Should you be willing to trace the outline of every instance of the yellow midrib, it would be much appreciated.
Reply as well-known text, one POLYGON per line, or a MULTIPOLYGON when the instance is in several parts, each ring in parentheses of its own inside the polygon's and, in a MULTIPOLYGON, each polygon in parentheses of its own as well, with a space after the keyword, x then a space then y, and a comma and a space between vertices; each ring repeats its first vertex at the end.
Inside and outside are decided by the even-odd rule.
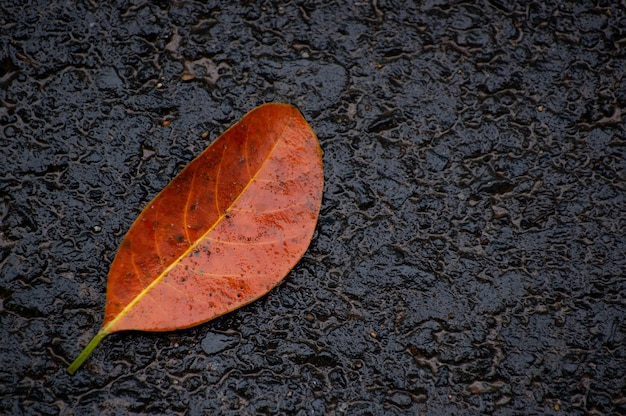
MULTIPOLYGON (((147 286, 118 313, 115 318, 104 327, 101 332, 108 334, 117 322, 129 312, 140 300, 144 298, 151 289, 162 281, 168 273, 177 266, 180 261, 184 258, 194 249, 195 249, 200 241, 204 240, 223 219, 230 208, 239 200, 241 196, 245 194, 247 190, 255 180, 259 173, 265 165, 281 141, 282 134, 286 130, 287 122, 285 122, 283 129, 267 157, 260 166, 237 197, 233 201, 226 210, 223 210, 212 226, 185 251, 166 268, 147 286)), ((249 137, 246 134, 246 143, 249 137)), ((216 143, 214 142, 211 146, 216 143)))

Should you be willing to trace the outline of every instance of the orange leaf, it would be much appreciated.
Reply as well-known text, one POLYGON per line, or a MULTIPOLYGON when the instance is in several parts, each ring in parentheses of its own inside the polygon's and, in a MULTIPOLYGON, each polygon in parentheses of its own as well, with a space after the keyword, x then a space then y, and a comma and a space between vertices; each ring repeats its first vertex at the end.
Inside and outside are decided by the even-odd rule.
POLYGON ((320 147, 315 134, 296 108, 285 104, 271 103, 257 107, 224 133, 167 185, 146 207, 133 224, 120 246, 109 272, 104 320, 100 330, 67 370, 72 375, 108 333, 124 330, 166 331, 194 326, 234 310, 261 297, 278 284, 303 256, 313 235, 320 209, 323 186, 323 172, 320 147))

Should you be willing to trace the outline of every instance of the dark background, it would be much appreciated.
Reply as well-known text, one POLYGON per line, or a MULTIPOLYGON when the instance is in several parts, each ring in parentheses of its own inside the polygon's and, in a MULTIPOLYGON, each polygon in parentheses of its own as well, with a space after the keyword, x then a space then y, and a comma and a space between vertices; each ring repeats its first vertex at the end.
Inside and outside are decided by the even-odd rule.
POLYGON ((615 1, 363 1, 197 2, 1 1, 0 19, 0 414, 88 415, 163 414, 334 414, 338 415, 427 414, 616 414, 626 412, 626 200, 626 3, 615 1), (146 203, 215 138, 253 107, 273 100, 297 105, 318 135, 324 152, 326 188, 317 232, 306 255, 279 287, 262 299, 231 314, 191 329, 166 333, 121 333, 108 336, 73 378, 64 371, 98 329, 103 315, 107 272, 120 240, 146 203))

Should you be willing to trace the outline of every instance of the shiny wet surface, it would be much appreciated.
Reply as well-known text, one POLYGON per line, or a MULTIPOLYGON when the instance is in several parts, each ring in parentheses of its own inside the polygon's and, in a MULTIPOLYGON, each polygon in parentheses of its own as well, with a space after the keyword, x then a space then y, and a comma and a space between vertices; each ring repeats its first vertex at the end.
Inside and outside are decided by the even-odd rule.
POLYGON ((352 414, 617 414, 626 411, 625 383, 626 157, 625 6, 609 3, 532 2, 515 7, 493 0, 479 4, 428 1, 406 7, 385 1, 310 5, 296 2, 221 4, 121 2, 112 7, 93 3, 1 2, 0 13, 0 414, 352 414), (264 298, 240 310, 195 328, 167 333, 121 333, 108 336, 73 378, 64 373, 67 365, 97 331, 103 316, 107 272, 120 240, 146 203, 219 134, 257 104, 277 100, 297 105, 318 135, 324 152, 326 184, 320 221, 309 251, 282 284, 264 298))

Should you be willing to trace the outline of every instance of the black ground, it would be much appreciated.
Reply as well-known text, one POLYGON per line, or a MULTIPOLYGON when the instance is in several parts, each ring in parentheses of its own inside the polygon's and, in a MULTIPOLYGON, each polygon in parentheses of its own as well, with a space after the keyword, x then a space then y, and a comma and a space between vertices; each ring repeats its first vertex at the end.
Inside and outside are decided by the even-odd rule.
POLYGON ((624 414, 626 410, 626 127, 626 3, 600 1, 428 1, 248 2, 227 6, 221 3, 120 1, 108 6, 96 1, 0 1, 0 415, 250 414, 355 415, 410 414, 624 414), (107 272, 121 238, 145 204, 212 140, 253 107, 270 100, 296 104, 317 133, 325 153, 326 186, 318 230, 306 256, 278 288, 254 304, 196 328, 168 333, 121 333, 108 336, 73 378, 64 371, 101 325, 107 272))

